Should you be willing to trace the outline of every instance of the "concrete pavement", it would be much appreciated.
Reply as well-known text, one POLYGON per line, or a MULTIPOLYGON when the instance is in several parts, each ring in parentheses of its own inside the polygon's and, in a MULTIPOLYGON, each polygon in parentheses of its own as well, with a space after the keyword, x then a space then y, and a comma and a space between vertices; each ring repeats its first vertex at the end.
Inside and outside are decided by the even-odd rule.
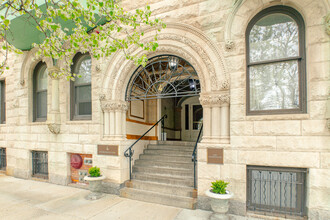
POLYGON ((191 210, 149 203, 122 198, 115 195, 111 195, 107 194, 98 200, 86 200, 85 196, 91 193, 87 190, 73 187, 57 185, 38 181, 20 179, 0 174, 0 220, 40 219, 73 220, 89 219, 94 220, 158 220, 206 220, 210 216, 211 212, 200 210, 191 210))

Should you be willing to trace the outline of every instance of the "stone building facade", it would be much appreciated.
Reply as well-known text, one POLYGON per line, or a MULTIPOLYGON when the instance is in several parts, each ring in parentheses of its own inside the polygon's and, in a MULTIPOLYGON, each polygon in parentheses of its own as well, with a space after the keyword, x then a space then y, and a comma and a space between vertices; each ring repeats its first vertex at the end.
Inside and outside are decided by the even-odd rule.
MULTIPOLYGON (((304 186, 301 192, 304 196, 305 216, 311 219, 327 219, 330 214, 330 115, 330 77, 329 73, 330 59, 329 0, 188 0, 151 0, 149 2, 155 16, 163 19, 168 27, 159 34, 159 47, 156 52, 147 54, 149 58, 161 55, 172 55, 182 58, 193 66, 198 76, 201 89, 199 99, 203 109, 203 135, 198 147, 197 181, 198 185, 197 208, 209 209, 208 200, 204 193, 210 186, 210 182, 220 178, 230 182, 229 188, 235 195, 231 202, 231 213, 244 216, 256 215, 266 219, 267 212, 252 211, 247 205, 250 196, 249 191, 256 182, 249 182, 249 172, 261 172, 259 168, 276 172, 290 173, 290 168, 305 173, 304 186), (272 8, 293 10, 299 14, 303 20, 303 28, 298 34, 304 36, 304 41, 300 42, 305 54, 296 59, 303 64, 304 77, 299 78, 299 89, 304 88, 301 94, 300 105, 305 104, 301 112, 264 112, 260 114, 249 114, 246 108, 252 91, 248 89, 248 69, 254 68, 248 63, 247 30, 257 15, 272 8), (224 149, 223 164, 208 164, 207 153, 209 148, 224 149)), ((6 116, 0 125, 0 147, 5 149, 6 161, 5 174, 23 178, 37 178, 33 170, 33 152, 47 152, 48 181, 52 183, 66 185, 72 182, 70 161, 73 154, 92 155, 92 164, 100 167, 107 180, 108 192, 117 192, 129 178, 129 163, 123 152, 161 117, 159 100, 148 100, 134 110, 127 100, 126 93, 130 80, 137 67, 122 56, 119 52, 106 59, 97 60, 91 59, 91 113, 88 119, 72 119, 71 91, 73 85, 64 79, 47 77, 47 120, 34 120, 35 94, 34 75, 36 67, 41 61, 34 59, 34 51, 30 50, 21 55, 12 55, 10 59, 10 70, 0 76, 4 86, 2 104, 6 116), (98 145, 118 145, 118 156, 112 156, 99 154, 98 145)), ((153 143, 160 138, 160 127, 158 126, 134 147, 133 163, 149 143, 153 143)), ((123 6, 129 10, 144 6, 145 1, 123 1, 123 6)), ((44 60, 49 73, 56 71, 51 60, 44 60)), ((145 39, 151 38, 154 33, 150 28, 145 35, 145 39)), ((133 53, 141 54, 143 51, 131 49, 133 53)), ((258 186, 262 192, 261 181, 258 186)))

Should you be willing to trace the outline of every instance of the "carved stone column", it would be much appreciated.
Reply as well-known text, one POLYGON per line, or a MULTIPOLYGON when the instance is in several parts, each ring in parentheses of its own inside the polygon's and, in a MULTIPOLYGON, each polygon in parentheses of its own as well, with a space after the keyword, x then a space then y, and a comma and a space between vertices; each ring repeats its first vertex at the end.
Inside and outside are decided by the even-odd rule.
POLYGON ((201 94, 200 101, 203 107, 203 142, 222 143, 229 143, 229 96, 228 92, 223 92, 216 94, 201 94))
POLYGON ((211 138, 211 113, 212 115, 211 106, 211 102, 209 97, 205 96, 201 96, 199 100, 200 100, 200 102, 203 107, 203 137, 202 142, 207 142, 207 140, 211 138))
POLYGON ((60 125, 61 121, 60 117, 59 98, 59 78, 57 77, 59 72, 59 68, 57 67, 50 67, 49 69, 48 67, 48 72, 49 76, 52 80, 51 100, 51 109, 49 113, 48 115, 47 113, 47 124, 49 129, 53 134, 57 134, 60 133, 60 125))
POLYGON ((229 95, 222 95, 220 99, 221 99, 221 114, 220 118, 221 124, 221 143, 229 143, 229 138, 230 134, 229 127, 230 118, 229 111, 229 95))
POLYGON ((103 126, 103 136, 111 139, 118 140, 122 140, 126 138, 126 125, 125 127, 126 119, 127 103, 122 101, 118 101, 112 100, 110 101, 101 101, 101 105, 103 112, 104 117, 102 118, 104 119, 103 126))
POLYGON ((221 131, 221 125, 220 116, 221 112, 220 101, 217 96, 213 96, 211 100, 212 104, 212 120, 211 118, 212 124, 212 129, 211 134, 212 134, 211 138, 214 139, 220 139, 221 131))

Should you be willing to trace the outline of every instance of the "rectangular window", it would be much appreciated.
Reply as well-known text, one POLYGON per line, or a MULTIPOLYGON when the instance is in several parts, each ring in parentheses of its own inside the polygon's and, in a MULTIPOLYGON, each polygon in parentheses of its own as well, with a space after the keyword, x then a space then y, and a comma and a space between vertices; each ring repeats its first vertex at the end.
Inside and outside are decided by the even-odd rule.
POLYGON ((6 110, 5 112, 6 107, 5 92, 5 81, 0 81, 0 122, 1 124, 5 124, 6 120, 6 110))
POLYGON ((299 168, 268 167, 256 166, 247 166, 247 209, 251 211, 261 212, 262 214, 277 215, 305 216, 305 193, 306 191, 305 186, 307 169, 299 168))
POLYGON ((6 161, 6 149, 4 148, 0 148, 0 170, 6 170, 6 164, 7 166, 6 161))
POLYGON ((32 176, 40 178, 48 179, 48 152, 40 151, 32 151, 32 176))
POLYGON ((189 130, 189 105, 185 105, 185 130, 189 130))

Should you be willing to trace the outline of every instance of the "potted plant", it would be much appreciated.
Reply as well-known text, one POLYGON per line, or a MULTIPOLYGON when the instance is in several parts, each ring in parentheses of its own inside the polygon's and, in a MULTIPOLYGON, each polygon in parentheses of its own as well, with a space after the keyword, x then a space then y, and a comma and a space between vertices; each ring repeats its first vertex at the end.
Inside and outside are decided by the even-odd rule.
POLYGON ((89 175, 84 177, 84 180, 88 181, 89 185, 89 190, 92 192, 96 192, 94 193, 101 192, 102 190, 102 180, 106 179, 105 178, 105 176, 100 174, 100 168, 95 166, 96 167, 91 167, 88 172, 89 174, 89 175))
POLYGON ((205 193, 209 198, 210 196, 210 201, 211 207, 214 212, 215 213, 210 216, 210 219, 229 219, 229 217, 225 214, 227 213, 229 208, 229 204, 228 203, 229 199, 233 197, 233 193, 232 193, 227 190, 226 189, 229 183, 222 180, 217 180, 214 182, 212 182, 212 189, 206 191, 205 193))

